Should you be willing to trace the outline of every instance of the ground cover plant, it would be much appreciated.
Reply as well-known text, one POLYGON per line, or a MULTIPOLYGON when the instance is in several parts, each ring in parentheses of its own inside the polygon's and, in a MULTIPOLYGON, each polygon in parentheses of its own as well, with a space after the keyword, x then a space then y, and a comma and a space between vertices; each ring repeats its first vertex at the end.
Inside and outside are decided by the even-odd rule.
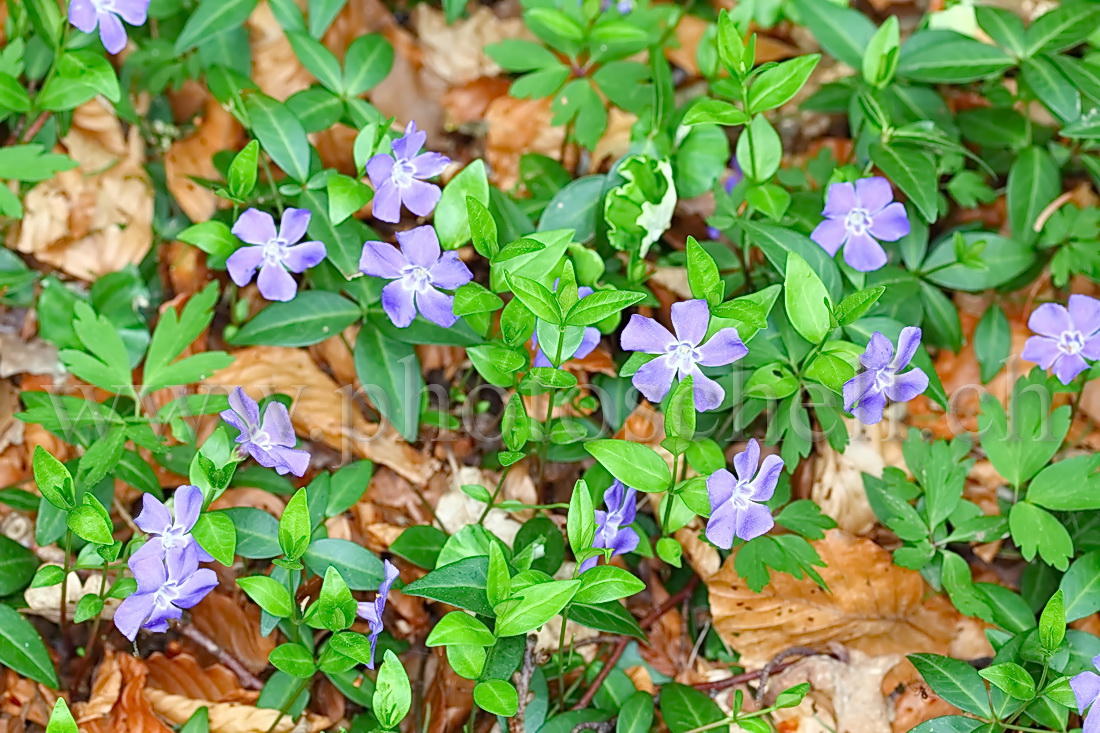
POLYGON ((1100 731, 1100 391, 1100 4, 786 0, 699 1, 515 0, 482 3, 357 0, 9 0, 0 7, 0 547, 0 723, 8 733, 394 731, 692 733, 1100 731))

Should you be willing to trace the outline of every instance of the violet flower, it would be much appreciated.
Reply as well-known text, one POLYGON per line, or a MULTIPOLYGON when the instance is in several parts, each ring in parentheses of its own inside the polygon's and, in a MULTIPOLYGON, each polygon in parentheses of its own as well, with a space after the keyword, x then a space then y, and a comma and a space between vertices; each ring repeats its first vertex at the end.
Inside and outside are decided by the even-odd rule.
POLYGON ((693 377, 693 393, 695 406, 698 411, 712 410, 720 406, 725 394, 721 386, 714 380, 704 375, 699 366, 714 367, 730 364, 744 357, 748 351, 734 327, 720 329, 704 344, 710 316, 706 300, 697 299, 675 303, 670 307, 675 336, 653 319, 634 314, 624 330, 621 339, 621 348, 630 351, 639 351, 660 356, 641 367, 633 377, 633 385, 651 402, 660 402, 670 389, 674 378, 693 377))
POLYGON ((784 465, 783 459, 776 455, 768 455, 760 465, 760 448, 756 439, 750 439, 745 450, 734 457, 734 474, 724 468, 713 473, 706 482, 712 512, 706 527, 706 538, 719 548, 730 550, 735 539, 747 541, 767 533, 775 525, 770 510, 762 503, 772 498, 784 465))
POLYGON ((1063 384, 1068 384, 1089 366, 1086 360, 1100 360, 1100 300, 1085 295, 1075 294, 1069 296, 1068 307, 1053 303, 1046 303, 1035 309, 1029 317, 1028 327, 1038 335, 1029 337, 1022 352, 1022 358, 1037 363, 1044 370, 1050 369, 1063 384))
POLYGON ((137 527, 151 537, 133 554, 133 561, 140 561, 147 556, 154 557, 163 562, 167 554, 177 552, 187 547, 194 547, 198 561, 207 562, 215 559, 196 542, 191 533, 199 518, 205 497, 199 487, 191 485, 182 485, 174 493, 174 516, 165 504, 151 494, 144 493, 142 510, 133 521, 137 527))
POLYGON ((822 215, 826 217, 813 231, 811 238, 832 256, 843 246, 845 262, 858 272, 876 271, 887 263, 887 254, 878 241, 896 241, 909 233, 910 226, 904 206, 894 201, 890 183, 883 177, 872 177, 858 180, 854 184, 847 182, 834 183, 829 187, 822 215))
POLYGON ((635 6, 635 0, 603 0, 601 4, 601 12, 607 12, 613 5, 620 15, 626 15, 633 11, 635 6))
POLYGON ((843 385, 844 410, 850 412, 865 425, 877 424, 882 418, 887 398, 897 402, 907 402, 926 390, 929 382, 928 377, 922 369, 915 368, 904 374, 898 373, 909 364, 920 344, 922 330, 916 327, 904 327, 899 336, 898 351, 895 356, 893 345, 881 332, 874 332, 865 351, 858 359, 865 369, 843 385))
POLYGON ((129 565, 137 584, 136 592, 122 601, 114 615, 115 626, 132 642, 141 626, 157 633, 167 631, 169 620, 181 618, 183 609, 188 609, 199 603, 218 583, 214 570, 199 567, 196 549, 189 544, 167 552, 163 559, 154 555, 130 558, 129 565))
MULTIPOLYGON (((731 194, 733 190, 744 178, 743 172, 735 156, 731 158, 729 166, 730 170, 723 183, 723 189, 727 195, 731 194)), ((722 231, 714 227, 708 226, 706 230, 708 239, 714 241, 718 240, 721 237, 722 231)))
POLYGON ((122 19, 132 26, 142 26, 147 20, 147 12, 151 0, 71 0, 68 10, 68 18, 72 25, 82 32, 90 34, 98 27, 101 40, 106 50, 111 54, 117 54, 126 47, 127 35, 122 19))
POLYGON ((296 439, 287 408, 279 402, 273 400, 267 404, 261 424, 258 403, 247 395, 241 388, 237 387, 229 395, 230 409, 219 414, 223 420, 238 430, 239 434, 235 439, 238 444, 238 451, 249 454, 260 466, 275 468, 278 474, 284 475, 288 472, 300 477, 304 474, 310 462, 309 451, 295 449, 296 439))
POLYGON ((384 628, 382 620, 388 594, 394 582, 399 577, 399 570, 388 560, 384 560, 384 579, 373 602, 361 602, 357 604, 357 612, 359 616, 367 621, 370 631, 369 637, 370 647, 370 662, 366 665, 368 669, 374 669, 374 657, 378 639, 384 628))
MULTIPOLYGON (((597 527, 592 546, 599 549, 612 549, 612 556, 626 554, 636 549, 639 543, 639 537, 636 531, 630 526, 636 519, 636 489, 624 486, 617 478, 604 494, 604 502, 606 510, 594 510, 597 527)), ((586 558, 581 564, 579 572, 583 572, 597 565, 600 555, 586 558)))
POLYGON ((300 273, 320 263, 326 256, 326 246, 320 241, 299 242, 305 234, 312 214, 306 209, 287 208, 283 213, 278 231, 270 214, 251 208, 241 214, 231 230, 234 235, 249 245, 236 250, 226 261, 226 268, 234 283, 242 287, 250 282, 259 268, 257 283, 259 291, 264 298, 275 301, 291 301, 296 294, 298 285, 289 272, 300 273))
MULTIPOLYGON (((571 358, 582 359, 588 356, 598 346, 601 339, 601 334, 598 328, 590 326, 585 327, 581 342, 571 358)), ((532 334, 531 343, 536 352, 533 362, 534 367, 549 367, 553 366, 550 360, 538 344, 537 329, 532 334)), ((591 287, 581 286, 578 290, 578 299, 583 299, 594 292, 591 287)), ((557 291, 557 282, 555 282, 554 291, 557 291)))
MULTIPOLYGON (((1071 678, 1070 685, 1075 698, 1079 714, 1083 717, 1083 724, 1082 733, 1100 733, 1100 708, 1095 704, 1100 695, 1100 675, 1090 670, 1086 670, 1071 678)), ((1092 658, 1092 663, 1095 668, 1100 669, 1100 654, 1092 658)))
POLYGON ((428 320, 445 328, 453 326, 457 319, 453 312, 453 295, 444 294, 441 290, 454 290, 472 280, 473 274, 453 250, 442 253, 435 230, 428 225, 397 233, 396 237, 401 246, 400 251, 393 245, 377 241, 364 242, 359 268, 363 273, 392 281, 382 289, 382 307, 396 327, 404 328, 410 325, 418 312, 428 320))
POLYGON ((417 129, 415 122, 409 122, 404 136, 394 141, 392 145, 393 155, 383 153, 375 155, 367 161, 366 170, 375 192, 373 203, 373 214, 379 220, 396 224, 400 219, 400 211, 402 204, 416 216, 426 216, 432 212, 442 195, 437 185, 424 181, 442 173, 451 160, 447 156, 433 152, 419 153, 426 141, 426 133, 417 129))

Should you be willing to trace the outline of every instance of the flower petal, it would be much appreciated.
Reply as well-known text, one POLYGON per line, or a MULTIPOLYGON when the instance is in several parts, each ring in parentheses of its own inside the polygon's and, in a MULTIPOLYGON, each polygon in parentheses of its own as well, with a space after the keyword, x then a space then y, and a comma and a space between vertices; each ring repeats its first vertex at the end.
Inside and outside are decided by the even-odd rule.
POLYGON ((853 415, 865 425, 871 425, 876 424, 881 421, 885 404, 885 397, 883 393, 872 390, 865 394, 859 401, 852 412, 853 415))
POLYGON ((145 493, 142 498, 142 510, 134 519, 135 525, 144 532, 148 534, 162 534, 168 531, 172 524, 172 517, 166 505, 151 494, 145 493))
POLYGON ((901 370, 909 364, 920 345, 922 335, 922 331, 919 327, 907 326, 900 331, 898 342, 898 350, 891 363, 890 368, 895 371, 901 370))
POLYGON ((1053 374, 1066 386, 1081 373, 1088 369, 1088 364, 1079 354, 1063 354, 1055 363, 1052 370, 1053 374))
POLYGON ((401 198, 406 208, 417 216, 427 216, 432 213, 441 197, 441 189, 435 184, 413 179, 401 192, 401 198))
POLYGON ((128 24, 135 26, 140 26, 146 23, 149 0, 115 0, 114 9, 128 24))
POLYGON ((700 359, 699 364, 708 367, 715 367, 730 364, 741 359, 748 354, 748 350, 739 336, 737 329, 733 327, 727 327, 716 332, 708 341, 698 348, 700 359))
POLYGON ((716 409, 721 405, 726 393, 718 382, 704 374, 696 367, 691 374, 693 378, 693 397, 696 410, 703 412, 716 409))
POLYGON ((91 0, 71 0, 68 11, 68 18, 72 25, 81 31, 89 34, 95 30, 97 23, 97 12, 91 0))
MULTIPOLYGON (((733 495, 738 479, 727 469, 721 468, 710 475, 706 480, 706 484, 709 502, 712 512, 716 511, 720 506, 729 502, 733 495)), ((735 469, 738 459, 742 453, 735 458, 735 469)))
POLYGON ((425 145, 427 136, 426 132, 418 130, 415 121, 410 121, 407 126, 404 135, 393 142, 392 147, 395 157, 399 159, 412 160, 425 145))
POLYGON ((651 354, 664 354, 670 345, 675 344, 675 339, 669 331, 655 320, 638 314, 633 314, 622 332, 620 344, 621 348, 627 351, 639 351, 651 354))
POLYGON ((1081 353, 1083 357, 1089 360, 1100 360, 1100 334, 1099 334, 1087 339, 1084 344, 1081 353))
POLYGON ((1079 714, 1083 713, 1100 695, 1100 675, 1090 671, 1083 671, 1070 679, 1070 686, 1075 698, 1079 714))
POLYGON ((877 372, 872 370, 859 373, 854 377, 846 382, 842 387, 843 407, 845 411, 850 412, 856 403, 875 386, 877 376, 877 372))
POLYGON ((592 353, 598 346, 601 340, 602 336, 598 328, 592 327, 586 327, 580 345, 572 358, 575 359, 583 359, 592 353))
POLYGON ((105 49, 111 54, 116 54, 120 52, 126 47, 127 39, 126 31, 120 19, 113 13, 100 11, 97 17, 100 37, 105 49))
POLYGON ((276 238, 277 234, 273 217, 268 213, 250 207, 240 215, 231 230, 234 235, 244 242, 255 245, 263 245, 276 238))
POLYGON ((886 264, 888 260, 887 254, 879 242, 867 233, 861 234, 851 234, 844 248, 844 261, 855 270, 861 272, 870 272, 878 270, 886 264))
POLYGON ((733 460, 734 470, 738 479, 742 481, 751 481, 757 470, 760 464, 760 447, 758 442, 753 438, 748 441, 745 450, 735 455, 733 460))
POLYGON ((1038 364, 1044 370, 1050 369, 1053 364, 1062 354, 1058 341, 1050 337, 1037 335, 1028 338, 1021 354, 1022 359, 1038 364))
POLYGON ((694 346, 699 346, 706 334, 710 317, 709 309, 706 300, 700 299, 689 300, 673 303, 671 307, 671 318, 677 341, 686 342, 694 346))
POLYGON ((705 535, 710 542, 719 548, 727 550, 731 548, 736 537, 737 515, 736 509, 732 503, 726 502, 714 509, 706 525, 705 535))
POLYGON ((307 241, 287 248, 283 264, 292 272, 300 273, 319 264, 326 257, 326 247, 321 241, 307 241))
POLYGON ((408 327, 415 318, 417 313, 414 301, 414 291, 408 288, 403 280, 395 280, 383 288, 381 300, 383 309, 395 326, 402 328, 408 327))
POLYGON ((736 521, 735 532, 737 537, 743 540, 748 541, 765 534, 774 527, 774 520, 770 511, 764 504, 750 503, 736 513, 736 521))
POLYGON ((263 246, 245 246, 238 249, 229 256, 226 261, 226 268, 232 280, 238 287, 242 287, 251 282, 257 269, 263 261, 263 246))
POLYGON ((416 292, 416 306, 420 313, 428 320, 447 329, 453 325, 459 319, 453 312, 454 297, 443 293, 431 287, 416 292))
POLYGON ((231 391, 228 397, 229 404, 233 411, 237 413, 243 419, 246 426, 249 430, 259 425, 260 419, 260 415, 257 401, 253 400, 242 388, 238 386, 231 391))
POLYGON ((394 158, 390 155, 382 153, 372 156, 367 162, 366 167, 366 172, 373 188, 377 191, 384 183, 391 182, 392 172, 395 163, 394 158))
POLYGON ((412 158, 411 162, 414 172, 414 176, 419 179, 427 179, 440 175, 451 162, 448 156, 435 152, 425 152, 412 158))
POLYGON ((209 568, 200 568, 180 583, 178 587, 179 594, 173 602, 176 607, 187 609, 193 607, 203 600, 207 594, 217 586, 218 582, 216 573, 209 568))
POLYGON ((386 279, 392 280, 402 277, 402 270, 409 264, 405 256, 393 245, 377 241, 369 241, 364 243, 358 269, 365 274, 386 279))
POLYGON ((286 447, 295 447, 296 439, 287 407, 277 400, 272 400, 266 405, 261 430, 273 444, 286 447))
POLYGON ((190 532, 198 520, 204 501, 204 495, 202 489, 193 485, 181 485, 174 494, 175 506, 175 527, 185 532, 190 532))
POLYGON ((260 269, 256 284, 262 296, 268 300, 286 302, 291 300, 295 297, 297 290, 297 283, 287 270, 280 264, 266 263, 260 269))
POLYGON ((294 208, 286 208, 282 215, 279 230, 279 237, 288 244, 298 243, 305 235, 311 218, 311 213, 308 209, 294 208))
POLYGON ((825 250, 830 256, 834 256, 837 252, 847 241, 849 235, 843 219, 825 219, 817 225, 811 234, 811 239, 825 250))
MULTIPOLYGON (((632 383, 650 402, 657 403, 661 401, 670 389, 675 375, 675 368, 666 356, 661 356, 641 366, 632 378, 632 383)), ((637 318, 637 314, 631 319, 637 318)))
POLYGON ((889 181, 882 177, 870 177, 857 180, 855 184, 855 194, 861 208, 873 215, 885 209, 893 200, 893 192, 889 181))
POLYGON ((372 214, 378 220, 390 223, 396 223, 400 222, 401 198, 400 191, 392 180, 386 178, 375 189, 375 193, 372 203, 372 214))
POLYGON ((878 240, 893 242, 909 234, 910 230, 910 224, 905 207, 900 203, 895 202, 888 205, 880 212, 873 215, 873 220, 868 232, 878 240))
POLYGON ((895 376, 892 384, 885 388, 884 392, 888 398, 896 402, 908 402, 924 392, 928 388, 929 380, 927 375, 921 368, 915 368, 904 374, 895 376))
POLYGON ((840 182, 830 185, 827 191, 825 204, 822 215, 828 218, 845 218, 853 208, 858 206, 855 188, 851 182, 840 182))
POLYGON ((887 367, 893 357, 894 349, 893 344, 880 331, 875 331, 872 335, 867 347, 859 359, 860 363, 868 369, 879 370, 887 367))
POLYGON ((462 262, 457 253, 453 251, 444 252, 435 264, 431 265, 428 269, 432 284, 440 289, 454 290, 471 281, 474 277, 466 264, 462 262))
POLYGON ((441 249, 434 227, 426 225, 397 233, 396 237, 401 247, 402 252, 409 263, 425 268, 429 268, 439 260, 441 255, 441 249))
POLYGON ((1035 333, 1057 339, 1066 331, 1073 329, 1073 324, 1068 309, 1060 304, 1052 303, 1044 303, 1036 308, 1031 314, 1028 320, 1028 327, 1035 333))
POLYGON ((155 600, 155 593, 135 593, 124 599, 116 609, 113 618, 116 627, 129 641, 134 641, 138 632, 153 611, 155 600))
POLYGON ((1083 336, 1088 337, 1100 331, 1100 300, 1081 294, 1071 294, 1068 300, 1068 310, 1074 326, 1083 336))
POLYGON ((758 474, 750 483, 751 490, 750 499, 754 501, 766 501, 772 498, 784 466, 784 461, 780 456, 772 454, 765 457, 758 474))

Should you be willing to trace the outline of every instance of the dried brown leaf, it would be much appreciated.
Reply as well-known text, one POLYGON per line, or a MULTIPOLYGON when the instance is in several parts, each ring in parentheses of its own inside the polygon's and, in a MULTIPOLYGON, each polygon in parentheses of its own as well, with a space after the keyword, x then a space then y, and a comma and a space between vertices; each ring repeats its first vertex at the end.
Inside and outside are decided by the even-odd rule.
MULTIPOLYGON (((158 689, 167 693, 216 702, 237 701, 248 694, 241 686, 237 676, 229 669, 219 664, 214 664, 204 668, 193 655, 185 653, 177 654, 171 657, 158 652, 150 656, 147 662, 149 687, 158 689)), ((223 623, 233 623, 236 619, 226 618, 223 623)))
POLYGON ((190 135, 173 143, 164 158, 167 187, 180 206, 190 219, 197 222, 206 221, 215 213, 221 200, 210 190, 193 181, 192 177, 216 180, 221 176, 213 161, 214 154, 224 149, 236 149, 241 141, 243 129, 236 120, 212 95, 207 95, 203 115, 190 135))
POLYGON ((769 679, 766 701, 770 703, 785 689, 803 682, 811 684, 810 707, 818 716, 823 710, 837 721, 834 727, 827 728, 838 733, 891 733, 892 705, 884 696, 881 689, 884 676, 903 659, 898 655, 870 656, 854 650, 848 662, 843 662, 828 656, 814 656, 805 659, 769 679))
POLYGON ((215 703, 167 693, 157 688, 146 689, 145 696, 156 712, 174 725, 182 725, 202 706, 208 709, 210 733, 296 733, 300 730, 315 732, 323 730, 332 724, 331 720, 308 713, 305 717, 306 725, 299 729, 291 717, 282 715, 279 711, 238 703, 215 703))
POLYGON ((413 8, 412 19, 421 48, 423 64, 450 85, 465 84, 481 77, 492 77, 501 74, 501 68, 484 52, 485 46, 507 39, 534 39, 521 18, 499 18, 489 7, 479 6, 465 18, 449 24, 442 11, 427 4, 418 4, 413 8))
POLYGON ((73 713, 78 724, 108 716, 120 698, 122 688, 123 677, 118 657, 118 652, 111 649, 107 649, 96 670, 89 698, 86 702, 78 702, 73 705, 73 713))
POLYGON ((276 645, 278 635, 274 633, 264 638, 260 633, 260 611, 255 605, 216 592, 210 594, 191 611, 191 621, 198 630, 211 639, 222 649, 242 663, 251 673, 258 674, 268 667, 268 654, 276 645))

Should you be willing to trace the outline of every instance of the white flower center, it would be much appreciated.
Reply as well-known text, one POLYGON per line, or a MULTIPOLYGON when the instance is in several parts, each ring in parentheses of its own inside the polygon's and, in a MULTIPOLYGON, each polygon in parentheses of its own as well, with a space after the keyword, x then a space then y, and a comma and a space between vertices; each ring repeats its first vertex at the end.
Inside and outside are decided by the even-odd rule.
POLYGON ((269 451, 274 447, 274 445, 269 435, 261 430, 258 430, 253 436, 251 442, 258 448, 262 450, 269 451))
POLYGON ((288 246, 287 240, 277 237, 270 240, 263 245, 263 254, 264 264, 281 264, 285 259, 288 246))
POLYGON ((396 160, 391 173, 391 178, 395 185, 401 188, 405 188, 409 186, 414 179, 415 168, 410 160, 403 159, 396 160))
POLYGON ((700 360, 700 356, 693 344, 686 342, 674 343, 667 348, 667 352, 676 367, 682 371, 686 371, 700 360))
POLYGON ((884 391, 892 386, 894 382, 894 372, 889 366, 877 371, 875 378, 875 391, 880 392, 884 391))
POLYGON ((1075 355, 1080 353, 1084 346, 1084 336, 1078 331, 1073 330, 1063 332, 1059 339, 1059 346, 1060 350, 1069 355, 1075 355))
POLYGON ((863 235, 873 223, 870 213, 865 209, 856 207, 852 209, 848 214, 845 220, 845 227, 850 234, 857 235, 863 235))
POLYGON ((428 289, 432 286, 432 278, 427 268, 417 265, 408 265, 403 270, 403 276, 407 285, 417 291, 422 292, 428 289))

